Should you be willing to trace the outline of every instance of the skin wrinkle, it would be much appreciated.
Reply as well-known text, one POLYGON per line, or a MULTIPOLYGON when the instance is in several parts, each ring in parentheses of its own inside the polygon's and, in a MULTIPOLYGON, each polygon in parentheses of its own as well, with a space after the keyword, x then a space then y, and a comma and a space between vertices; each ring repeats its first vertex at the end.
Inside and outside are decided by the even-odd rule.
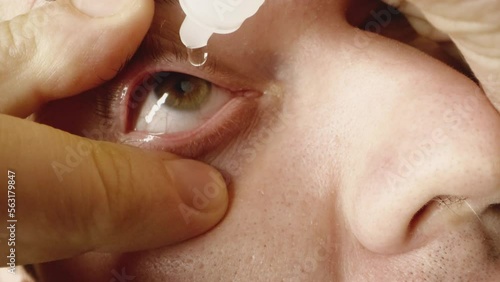
MULTIPOLYGON (((414 281, 487 280, 498 273, 498 264, 488 256, 487 240, 477 220, 450 227, 422 246, 395 254, 382 254, 369 249, 352 226, 357 220, 349 209, 361 214, 360 220, 385 222, 398 220, 399 210, 418 209, 414 201, 429 202, 434 197, 399 201, 395 197, 380 198, 388 189, 366 174, 362 165, 367 165, 366 171, 378 171, 381 162, 370 162, 370 150, 378 152, 379 160, 385 160, 396 168, 402 165, 395 152, 411 152, 417 140, 426 139, 434 128, 444 127, 442 115, 470 91, 463 84, 463 76, 431 58, 394 41, 373 34, 367 46, 356 45, 354 40, 365 33, 348 26, 339 18, 346 4, 335 5, 330 1, 320 0, 316 2, 266 2, 266 9, 234 35, 213 37, 211 56, 218 57, 217 72, 237 70, 239 75, 258 81, 257 89, 266 90, 277 84, 277 93, 260 97, 255 113, 239 134, 200 158, 231 175, 230 208, 225 219, 210 232, 190 241, 156 250, 113 256, 92 253, 69 260, 42 265, 37 268, 48 281, 107 281, 111 279, 110 270, 124 268, 139 281, 368 281, 383 281, 387 280, 414 281), (397 212, 384 214, 385 207, 392 207, 397 212), (360 195, 357 199, 348 195, 351 191, 360 195), (289 19, 304 18, 303 22, 289 19)), ((451 151, 469 175, 479 169, 477 164, 489 165, 497 160, 498 116, 493 116, 483 100, 467 124, 453 131, 451 151), (475 155, 474 163, 462 156, 475 155)), ((446 182, 434 171, 422 172, 422 168, 439 167, 440 161, 447 165, 445 172, 454 174, 462 171, 452 166, 441 147, 420 166, 415 166, 407 182, 412 184, 415 198, 421 197, 418 191, 429 191, 418 175, 433 175, 436 191, 444 184, 453 185, 453 176, 446 182)), ((175 36, 181 18, 176 7, 161 12, 154 23, 158 26, 168 19, 161 31, 175 36)), ((148 42, 144 44, 134 62, 161 59, 148 42)), ((486 173, 476 179, 472 176, 476 190, 491 182, 486 173)), ((176 57, 166 42, 156 41, 157 49, 164 45, 164 53, 176 57)), ((171 67, 180 67, 183 63, 172 60, 171 67)), ((87 119, 92 114, 67 119, 87 119)), ((197 72, 186 66, 181 66, 190 72, 197 72)), ((389 235, 393 229, 383 229, 389 235)), ((369 229, 368 235, 378 231, 369 229)))

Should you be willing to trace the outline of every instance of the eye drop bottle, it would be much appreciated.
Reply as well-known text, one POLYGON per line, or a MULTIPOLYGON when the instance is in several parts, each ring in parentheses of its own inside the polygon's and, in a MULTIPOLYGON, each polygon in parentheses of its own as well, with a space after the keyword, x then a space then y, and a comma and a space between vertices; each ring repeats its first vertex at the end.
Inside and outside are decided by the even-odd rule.
POLYGON ((210 38, 214 33, 221 34, 228 34, 238 30, 245 20, 255 14, 263 4, 265 0, 179 0, 180 4, 186 16, 180 30, 180 37, 183 44, 189 49, 200 49, 207 45, 210 38))

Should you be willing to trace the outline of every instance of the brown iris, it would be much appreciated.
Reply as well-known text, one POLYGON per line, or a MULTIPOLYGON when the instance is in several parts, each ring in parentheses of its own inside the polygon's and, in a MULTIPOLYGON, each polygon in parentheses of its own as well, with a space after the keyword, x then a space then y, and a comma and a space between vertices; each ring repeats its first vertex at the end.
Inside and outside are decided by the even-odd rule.
POLYGON ((155 87, 154 92, 158 99, 162 98, 164 95, 168 95, 163 105, 177 110, 190 111, 199 110, 207 100, 211 92, 211 83, 205 80, 185 74, 177 73, 160 73, 159 76, 165 78, 159 85, 155 87))

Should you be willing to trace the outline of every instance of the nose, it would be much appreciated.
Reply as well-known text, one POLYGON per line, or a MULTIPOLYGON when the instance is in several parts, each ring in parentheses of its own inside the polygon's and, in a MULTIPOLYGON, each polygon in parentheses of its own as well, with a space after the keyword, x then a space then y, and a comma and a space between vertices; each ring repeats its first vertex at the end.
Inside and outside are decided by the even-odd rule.
MULTIPOLYGON (((401 119, 388 126, 397 129, 395 133, 376 144, 364 155, 364 166, 357 178, 345 206, 349 208, 346 215, 354 235, 364 247, 376 253, 385 254, 396 254, 418 248, 438 238, 443 234, 460 230, 467 224, 483 224, 482 217, 486 214, 500 218, 498 206, 500 202, 500 117, 487 101, 480 96, 468 96, 457 100, 438 109, 430 110, 428 114, 407 122, 401 127, 401 119)), ((498 224, 499 220, 485 221, 491 224, 498 224)), ((489 230, 500 230, 498 226, 489 230)))

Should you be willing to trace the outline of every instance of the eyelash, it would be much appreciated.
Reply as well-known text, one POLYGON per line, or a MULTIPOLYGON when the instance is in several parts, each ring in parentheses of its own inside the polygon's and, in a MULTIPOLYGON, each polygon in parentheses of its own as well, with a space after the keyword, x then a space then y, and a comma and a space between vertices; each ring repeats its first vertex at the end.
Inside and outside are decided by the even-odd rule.
POLYGON ((117 103, 119 96, 115 94, 119 92, 119 86, 113 87, 104 87, 106 88, 104 92, 106 94, 100 94, 96 96, 96 101, 95 114, 100 118, 107 122, 111 122, 114 118, 112 107, 117 103))

